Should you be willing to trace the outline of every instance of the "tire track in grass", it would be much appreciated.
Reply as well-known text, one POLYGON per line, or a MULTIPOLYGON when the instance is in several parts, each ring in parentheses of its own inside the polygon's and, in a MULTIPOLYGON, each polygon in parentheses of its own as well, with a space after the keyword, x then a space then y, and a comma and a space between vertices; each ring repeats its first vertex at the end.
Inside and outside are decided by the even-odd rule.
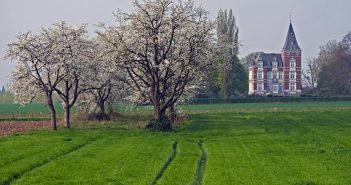
POLYGON ((14 159, 7 161, 2 164, 0 164, 0 168, 2 168, 12 163, 14 163, 18 161, 22 160, 26 158, 31 157, 35 155, 43 153, 49 151, 47 150, 43 150, 41 151, 35 152, 25 155, 20 156, 14 159))
POLYGON ((207 153, 204 147, 204 142, 205 141, 201 140, 198 142, 198 146, 201 152, 200 158, 199 158, 196 170, 193 181, 192 185, 202 185, 204 177, 206 164, 207 160, 207 153))
POLYGON ((70 154, 86 146, 95 142, 102 138, 95 138, 87 141, 78 145, 74 146, 68 150, 60 152, 51 156, 50 156, 46 159, 44 159, 36 164, 30 165, 26 168, 19 172, 13 172, 12 175, 7 178, 0 181, 0 185, 9 185, 13 182, 19 179, 25 174, 43 166, 52 161, 58 159, 62 157, 70 154))
POLYGON ((35 151, 33 152, 28 154, 24 154, 14 159, 7 161, 2 164, 0 164, 0 168, 6 167, 6 166, 16 162, 24 159, 27 158, 40 154, 50 151, 52 149, 43 149, 39 151, 35 151))
POLYGON ((152 185, 158 184, 157 183, 161 178, 169 166, 173 161, 175 158, 177 154, 177 149, 178 141, 175 141, 172 146, 172 152, 165 163, 164 164, 157 174, 155 178, 151 184, 152 185))

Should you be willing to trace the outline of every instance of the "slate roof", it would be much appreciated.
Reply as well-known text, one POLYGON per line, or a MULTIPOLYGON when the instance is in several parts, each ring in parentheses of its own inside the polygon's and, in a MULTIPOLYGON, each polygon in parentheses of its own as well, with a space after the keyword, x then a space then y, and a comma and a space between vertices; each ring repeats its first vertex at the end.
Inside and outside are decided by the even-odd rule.
POLYGON ((263 53, 259 55, 258 55, 256 59, 255 60, 256 66, 259 61, 263 61, 263 66, 270 67, 272 67, 272 63, 273 61, 277 61, 278 63, 278 67, 283 67, 282 58, 280 53, 263 53))
POLYGON ((282 50, 285 51, 301 51, 301 50, 297 42, 293 27, 291 23, 290 22, 288 33, 286 39, 285 44, 282 50))

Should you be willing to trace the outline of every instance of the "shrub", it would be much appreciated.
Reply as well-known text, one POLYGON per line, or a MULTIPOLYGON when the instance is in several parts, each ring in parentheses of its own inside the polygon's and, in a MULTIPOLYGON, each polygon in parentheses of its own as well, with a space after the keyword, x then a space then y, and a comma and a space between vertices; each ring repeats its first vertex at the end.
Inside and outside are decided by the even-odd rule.
POLYGON ((111 118, 109 114, 101 113, 91 113, 90 115, 89 113, 88 120, 95 120, 100 121, 107 120, 111 120, 111 118))
POLYGON ((151 130, 151 131, 162 132, 168 132, 172 131, 171 123, 169 119, 165 117, 163 118, 159 121, 155 119, 153 119, 149 120, 145 128, 151 130))

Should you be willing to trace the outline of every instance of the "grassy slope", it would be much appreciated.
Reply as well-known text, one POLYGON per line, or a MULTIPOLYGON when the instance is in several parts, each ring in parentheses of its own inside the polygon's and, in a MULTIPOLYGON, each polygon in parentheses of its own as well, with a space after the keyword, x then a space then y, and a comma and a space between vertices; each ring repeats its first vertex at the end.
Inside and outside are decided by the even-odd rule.
MULTIPOLYGON (((331 108, 332 102, 327 102, 329 106, 325 105, 325 110, 313 111, 301 111, 300 105, 292 105, 292 110, 285 112, 244 112, 240 111, 202 114, 193 114, 191 122, 174 133, 156 134, 138 130, 113 130, 105 129, 101 126, 97 129, 67 131, 63 130, 56 132, 42 131, 4 138, 0 138, 0 182, 18 176, 12 184, 150 184, 164 165, 172 152, 172 144, 178 140, 176 156, 163 173, 157 184, 197 184, 194 180, 201 152, 197 143, 201 140, 207 153, 207 159, 202 183, 207 185, 216 184, 351 184, 351 118, 349 114, 350 110, 338 110, 331 108)), ((335 102, 335 107, 342 106, 343 102, 335 102)), ((218 109, 213 109, 208 112, 214 112, 223 108, 219 105, 218 109)), ((200 112, 207 112, 203 104, 200 112)), ((304 108, 310 106, 317 106, 304 104, 304 108)), ((194 105, 193 110, 199 108, 194 105)))

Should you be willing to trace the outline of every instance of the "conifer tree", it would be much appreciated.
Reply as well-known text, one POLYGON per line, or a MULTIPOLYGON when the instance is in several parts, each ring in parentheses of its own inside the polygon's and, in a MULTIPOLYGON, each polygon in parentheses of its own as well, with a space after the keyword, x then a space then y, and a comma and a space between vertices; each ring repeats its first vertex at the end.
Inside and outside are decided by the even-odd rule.
POLYGON ((222 97, 226 98, 230 97, 231 91, 233 89, 231 80, 233 80, 234 67, 235 67, 234 63, 239 61, 237 56, 239 52, 238 41, 239 28, 237 27, 235 18, 232 10, 226 11, 228 10, 220 10, 218 14, 217 21, 217 35, 219 51, 220 56, 219 57, 219 61, 218 69, 219 75, 219 80, 221 88, 221 93, 222 97))

